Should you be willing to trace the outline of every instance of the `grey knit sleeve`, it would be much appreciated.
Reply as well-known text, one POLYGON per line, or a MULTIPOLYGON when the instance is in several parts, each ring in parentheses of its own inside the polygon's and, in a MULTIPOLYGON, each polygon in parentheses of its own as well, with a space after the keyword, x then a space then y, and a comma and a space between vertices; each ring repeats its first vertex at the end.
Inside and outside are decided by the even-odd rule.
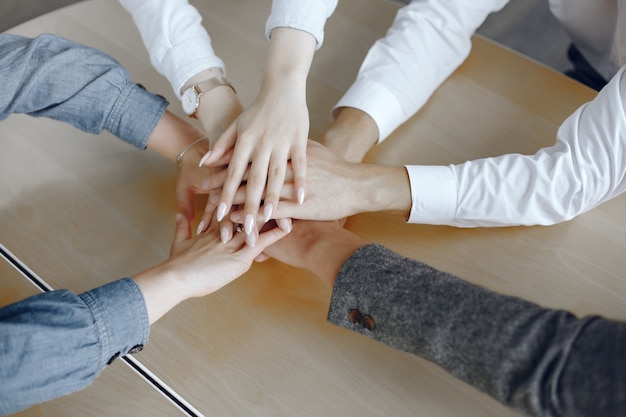
POLYGON ((361 248, 347 260, 336 278, 328 318, 333 323, 398 349, 421 356, 437 364, 453 375, 483 391, 510 407, 532 416, 626 416, 626 324, 597 317, 578 318, 568 312, 548 309, 520 299, 495 293, 419 262, 401 256, 379 245, 368 245, 361 248))

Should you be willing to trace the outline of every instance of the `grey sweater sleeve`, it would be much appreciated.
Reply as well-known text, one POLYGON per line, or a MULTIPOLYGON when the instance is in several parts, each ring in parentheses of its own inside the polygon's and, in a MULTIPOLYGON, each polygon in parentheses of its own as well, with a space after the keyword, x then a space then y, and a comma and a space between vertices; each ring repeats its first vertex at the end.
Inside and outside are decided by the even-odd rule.
POLYGON ((420 262, 403 257, 379 245, 368 245, 361 248, 347 260, 336 278, 328 318, 330 322, 362 334, 395 348, 421 356, 437 364, 453 375, 482 390, 507 406, 532 416, 626 416, 626 324, 597 317, 578 318, 568 312, 548 309, 520 299, 495 293, 485 288, 468 283, 450 274, 436 270, 420 262))

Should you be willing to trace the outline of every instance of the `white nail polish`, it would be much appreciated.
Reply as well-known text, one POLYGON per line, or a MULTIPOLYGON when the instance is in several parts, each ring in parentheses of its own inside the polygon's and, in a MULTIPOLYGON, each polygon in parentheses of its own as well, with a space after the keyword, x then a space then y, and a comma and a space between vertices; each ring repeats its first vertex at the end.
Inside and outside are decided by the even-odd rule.
POLYGON ((209 158, 211 151, 208 151, 201 159, 198 166, 201 167, 208 158, 209 158))
POLYGON ((252 214, 248 214, 245 216, 244 227, 244 228, 246 235, 250 235, 252 232, 254 224, 254 217, 252 214))
POLYGON ((255 247, 256 243, 256 234, 252 233, 252 234, 247 235, 245 241, 246 239, 246 243, 251 247, 255 247))
POLYGON ((225 202, 221 202, 218 207, 217 210, 217 221, 222 221, 226 214, 227 210, 227 206, 225 202))
POLYGON ((300 204, 304 204, 305 194, 304 188, 300 187, 301 188, 298 188, 297 195, 298 203, 300 204))
POLYGON ((273 213, 274 208, 272 203, 269 204, 265 205, 264 210, 264 222, 266 222, 267 223, 270 219, 273 213))
POLYGON ((198 235, 202 233, 204 229, 205 225, 205 222, 203 221, 201 221, 198 225, 196 233, 198 235))
POLYGON ((221 239, 222 243, 226 243, 229 241, 230 237, 229 229, 226 227, 222 227, 221 230, 221 239))
POLYGON ((288 233, 291 232, 292 226, 291 222, 289 218, 282 218, 277 220, 278 226, 284 231, 288 233))

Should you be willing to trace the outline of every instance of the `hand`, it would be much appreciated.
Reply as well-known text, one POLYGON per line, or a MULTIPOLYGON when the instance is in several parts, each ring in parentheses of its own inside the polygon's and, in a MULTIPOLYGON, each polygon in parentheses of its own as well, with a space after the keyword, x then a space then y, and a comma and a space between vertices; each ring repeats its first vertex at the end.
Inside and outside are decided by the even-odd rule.
POLYGON ((367 243, 367 241, 346 230, 337 222, 293 221, 293 231, 286 237, 266 248, 263 252, 263 257, 270 257, 292 266, 309 270, 331 287, 336 276, 347 259, 359 248, 367 243))
MULTIPOLYGON (((202 124, 207 141, 194 146, 186 152, 179 164, 180 173, 176 189, 178 208, 191 222, 195 216, 195 197, 199 194, 204 194, 223 185, 223 179, 213 177, 223 171, 228 164, 233 152, 227 152, 210 168, 199 166, 200 159, 209 149, 209 144, 222 134, 229 124, 231 124, 242 111, 243 107, 233 89, 227 86, 219 86, 208 91, 201 96, 196 116, 202 124)), ((182 88, 183 91, 195 84, 223 75, 219 68, 210 68, 191 77, 182 88)), ((205 220, 203 215, 203 219, 199 224, 196 232, 199 234, 207 228, 210 222, 205 220)), ((204 213, 211 212, 212 207, 207 206, 204 213)), ((177 155, 185 147, 179 147, 177 155)))
POLYGON ((134 278, 143 293, 150 323, 154 322, 179 303, 189 298, 205 296, 214 292, 236 279, 248 270, 256 257, 260 255, 263 249, 284 237, 287 233, 281 229, 276 228, 260 234, 256 246, 252 247, 244 243, 244 237, 238 233, 226 244, 221 243, 218 231, 219 227, 215 225, 199 236, 192 237, 190 224, 186 217, 179 213, 176 217, 176 228, 169 258, 162 263, 138 274, 134 278))
MULTIPOLYGON (((230 153, 225 155, 222 160, 218 161, 219 166, 213 168, 201 167, 199 165, 200 158, 208 148, 208 140, 196 145, 185 154, 178 164, 179 172, 178 180, 176 186, 176 195, 179 212, 183 214, 191 223, 195 216, 195 200, 196 196, 206 194, 215 189, 220 190, 224 181, 227 165, 230 157, 230 153)), ((199 234, 207 229, 210 223, 215 208, 207 201, 203 215, 195 233, 199 234)))
POLYGON ((306 192, 306 142, 309 128, 308 111, 306 104, 306 80, 316 41, 309 33, 287 28, 280 28, 273 31, 261 90, 256 100, 226 131, 216 142, 211 151, 203 159, 204 165, 211 166, 230 149, 234 149, 217 210, 217 219, 221 220, 230 211, 235 193, 243 181, 244 173, 248 170, 247 189, 244 204, 244 228, 247 235, 257 233, 255 224, 261 200, 265 195, 264 217, 267 222, 278 204, 281 188, 284 182, 288 161, 291 161, 296 198, 300 203, 304 200, 306 192))
MULTIPOLYGON (((404 167, 390 167, 367 164, 349 163, 336 155, 317 142, 309 141, 307 149, 307 199, 303 205, 292 202, 295 193, 290 170, 288 172, 286 182, 281 191, 281 201, 274 213, 273 218, 286 218, 316 220, 338 220, 362 212, 386 211, 407 216, 412 204, 411 193, 408 175, 404 167)), ((245 199, 245 185, 235 195, 234 202, 239 203, 245 199)), ((243 213, 235 210, 231 215, 231 221, 241 222, 243 213)), ((220 191, 212 190, 210 196, 220 191)))

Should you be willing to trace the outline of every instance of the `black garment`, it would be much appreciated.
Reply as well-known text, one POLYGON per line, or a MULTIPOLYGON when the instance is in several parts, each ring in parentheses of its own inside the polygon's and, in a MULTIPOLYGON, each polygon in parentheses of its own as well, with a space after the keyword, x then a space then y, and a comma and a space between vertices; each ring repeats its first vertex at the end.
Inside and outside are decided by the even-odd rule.
POLYGON ((597 91, 601 90, 606 85, 608 81, 603 78, 588 62, 573 43, 571 44, 568 50, 567 55, 574 68, 565 72, 566 75, 590 87, 597 91))

